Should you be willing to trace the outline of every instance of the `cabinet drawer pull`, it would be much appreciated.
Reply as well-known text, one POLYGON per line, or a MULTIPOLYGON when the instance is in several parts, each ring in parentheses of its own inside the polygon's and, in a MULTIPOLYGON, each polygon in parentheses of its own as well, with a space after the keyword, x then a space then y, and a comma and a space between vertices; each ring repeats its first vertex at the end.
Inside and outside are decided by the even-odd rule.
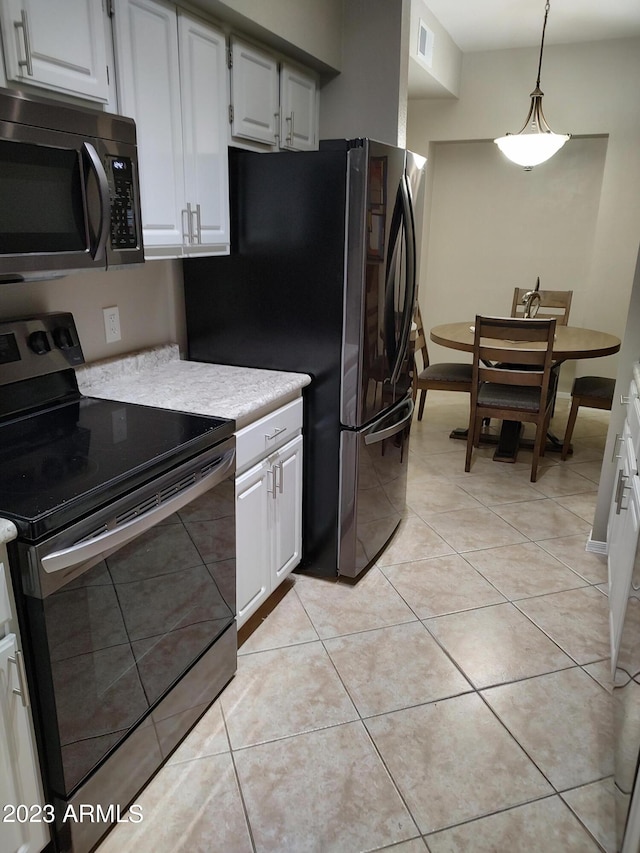
POLYGON ((283 493, 283 463, 279 462, 275 467, 277 473, 279 470, 279 478, 276 473, 276 476, 278 492, 281 494, 283 493))
POLYGON ((33 71, 32 56, 29 28, 27 14, 25 10, 21 10, 21 21, 14 21, 15 30, 22 29, 25 52, 25 59, 18 60, 18 66, 26 68, 27 75, 33 77, 34 73, 33 71))
POLYGON ((267 441, 272 440, 278 436, 280 434, 286 431, 287 427, 279 427, 281 428, 276 427, 271 435, 269 434, 265 434, 265 438, 267 441))

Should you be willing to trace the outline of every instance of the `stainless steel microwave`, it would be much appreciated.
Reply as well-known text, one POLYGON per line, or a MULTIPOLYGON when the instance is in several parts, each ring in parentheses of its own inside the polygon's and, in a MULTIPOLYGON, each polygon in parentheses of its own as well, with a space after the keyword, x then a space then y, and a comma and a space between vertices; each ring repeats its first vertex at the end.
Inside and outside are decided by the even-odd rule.
POLYGON ((0 282, 44 278, 82 269, 103 269, 144 262, 143 251, 135 123, 132 119, 0 89, 0 282))

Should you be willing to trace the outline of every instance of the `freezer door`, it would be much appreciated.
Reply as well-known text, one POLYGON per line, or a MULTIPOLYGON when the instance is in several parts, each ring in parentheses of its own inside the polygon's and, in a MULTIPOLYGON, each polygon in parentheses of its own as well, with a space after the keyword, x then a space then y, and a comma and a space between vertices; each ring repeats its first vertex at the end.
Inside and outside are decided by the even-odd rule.
POLYGON ((413 400, 408 396, 372 424, 360 430, 341 430, 341 473, 338 572, 342 576, 355 577, 372 562, 387 543, 400 522, 405 506, 410 424, 413 412, 413 400))

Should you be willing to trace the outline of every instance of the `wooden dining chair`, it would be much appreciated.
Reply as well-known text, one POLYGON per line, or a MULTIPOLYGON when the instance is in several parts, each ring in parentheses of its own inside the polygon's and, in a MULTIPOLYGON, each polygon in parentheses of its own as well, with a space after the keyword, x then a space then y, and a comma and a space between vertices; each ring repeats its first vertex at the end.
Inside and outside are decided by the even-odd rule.
POLYGON ((442 363, 430 364, 425 332, 419 306, 416 306, 415 321, 417 327, 414 350, 413 399, 416 400, 417 392, 421 391, 418 413, 418 421, 422 420, 427 391, 433 390, 453 391, 471 393, 472 365, 467 363, 442 363), (415 362, 415 356, 420 351, 422 362, 422 368, 419 372, 415 362))
POLYGON ((531 474, 531 482, 536 482, 539 457, 544 455, 546 435, 551 414, 555 377, 552 371, 552 352, 557 319, 525 319, 476 316, 475 322, 470 415, 465 465, 465 472, 470 470, 473 447, 478 446, 482 420, 486 418, 497 418, 511 421, 536 423, 531 474), (519 363, 519 369, 500 366, 506 356, 511 363, 519 363))
MULTIPOLYGON (((536 315, 536 319, 546 319, 555 318, 558 325, 568 325, 569 316, 573 291, 539 290, 540 302, 540 309, 536 315)), ((515 287, 511 311, 511 317, 518 317, 523 318, 524 310, 523 300, 529 289, 515 287)))
POLYGON ((571 394, 572 398, 572 403, 564 437, 561 455, 561 460, 566 460, 569 450, 579 406, 607 410, 611 410, 615 385, 615 380, 610 378, 594 376, 585 376, 577 377, 574 381, 571 394))

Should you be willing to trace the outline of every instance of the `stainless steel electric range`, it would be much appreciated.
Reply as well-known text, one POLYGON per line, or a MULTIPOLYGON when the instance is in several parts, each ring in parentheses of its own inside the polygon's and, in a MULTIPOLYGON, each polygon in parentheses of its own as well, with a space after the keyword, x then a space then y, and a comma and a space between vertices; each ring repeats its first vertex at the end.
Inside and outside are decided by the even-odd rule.
POLYGON ((236 669, 234 472, 235 444, 233 421, 86 397, 79 392, 73 367, 84 360, 72 314, 60 313, 0 322, 0 515, 15 522, 19 537, 9 545, 9 560, 22 637, 46 802, 55 805, 54 849, 82 853, 91 849, 110 826, 109 820, 76 820, 78 814, 120 815, 232 677, 236 669))

